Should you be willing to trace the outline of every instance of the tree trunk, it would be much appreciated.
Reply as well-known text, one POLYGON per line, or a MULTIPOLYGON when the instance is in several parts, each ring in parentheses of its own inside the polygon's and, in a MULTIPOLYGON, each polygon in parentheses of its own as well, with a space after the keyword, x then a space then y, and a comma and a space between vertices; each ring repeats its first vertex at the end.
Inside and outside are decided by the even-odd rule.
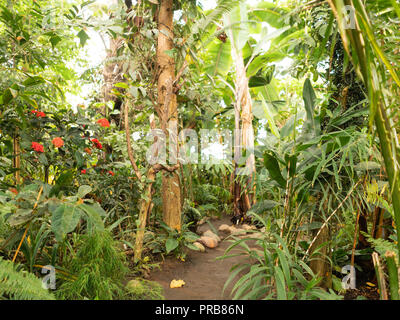
MULTIPOLYGON (((160 119, 161 125, 166 137, 169 137, 169 147, 173 149, 176 156, 177 140, 177 132, 169 131, 168 128, 174 127, 178 122, 178 115, 176 95, 173 90, 175 75, 175 60, 165 52, 174 49, 173 40, 174 36, 173 31, 173 0, 162 0, 160 4, 158 19, 158 30, 159 28, 157 51, 157 62, 159 75, 158 80, 158 104, 161 111, 162 119, 160 119)), ((170 173, 163 171, 162 182, 163 218, 164 222, 171 228, 181 230, 181 192, 179 176, 176 170, 170 173)), ((171 160, 171 151, 169 162, 175 165, 176 158, 171 160)))
POLYGON ((331 268, 328 259, 327 261, 327 256, 329 256, 329 246, 325 244, 330 241, 329 229, 327 225, 325 225, 322 230, 317 237, 317 238, 310 250, 313 254, 309 265, 312 270, 318 277, 322 277, 321 283, 318 285, 324 288, 332 288, 331 268), (314 252, 318 249, 318 253, 314 252), (321 247, 324 243, 325 245, 321 247))
MULTIPOLYGON (((255 167, 254 144, 254 131, 252 125, 252 101, 248 84, 248 80, 242 54, 236 50, 236 48, 232 47, 232 57, 235 62, 236 74, 235 86, 236 88, 236 97, 235 126, 238 126, 237 122, 240 120, 236 118, 240 115, 241 129, 240 146, 239 150, 249 150, 246 152, 251 152, 246 161, 246 173, 248 177, 245 189, 240 199, 242 209, 244 215, 251 207, 255 201, 255 177, 256 171, 255 167)), ((235 163, 238 159, 238 155, 235 151, 235 163)), ((239 205, 235 203, 235 207, 239 207, 239 205)), ((240 187, 235 186, 235 190, 240 187)))
POLYGON ((18 137, 16 133, 13 140, 13 153, 14 151, 13 158, 13 168, 16 169, 14 176, 15 176, 15 183, 16 185, 20 185, 21 184, 20 169, 20 165, 21 153, 19 137, 18 137))

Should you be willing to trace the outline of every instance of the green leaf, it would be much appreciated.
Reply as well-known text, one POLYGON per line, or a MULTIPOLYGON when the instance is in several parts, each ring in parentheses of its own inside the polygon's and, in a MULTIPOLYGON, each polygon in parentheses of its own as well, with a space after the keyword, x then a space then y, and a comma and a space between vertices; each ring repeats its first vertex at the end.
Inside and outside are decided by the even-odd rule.
POLYGON ((166 250, 167 255, 169 253, 178 247, 179 243, 175 238, 168 238, 165 244, 166 250))
POLYGON ((102 209, 98 203, 96 203, 92 205, 86 204, 80 204, 78 207, 84 211, 86 215, 86 219, 88 223, 88 227, 89 231, 100 230, 100 231, 104 229, 104 224, 101 218, 101 216, 105 216, 106 212, 102 209))
POLYGON ((312 131, 315 135, 319 135, 320 130, 317 126, 317 122, 314 117, 314 113, 316 100, 316 96, 310 80, 308 77, 305 81, 303 88, 303 96, 304 104, 306 111, 306 122, 304 123, 304 127, 303 127, 305 131, 312 131))
POLYGON ((50 43, 51 43, 53 48, 63 39, 61 38, 57 35, 55 35, 50 38, 50 43))
POLYGON ((205 69, 207 74, 214 77, 218 74, 224 76, 228 73, 232 64, 231 51, 230 41, 228 39, 225 43, 217 39, 216 39, 210 43, 207 48, 207 57, 205 69))
POLYGON ((275 277, 276 287, 277 299, 280 300, 287 300, 286 287, 286 285, 284 275, 282 271, 279 267, 280 266, 275 266, 275 277))
POLYGON ((32 217, 33 212, 32 209, 17 209, 15 213, 11 214, 7 221, 10 225, 11 226, 17 226, 25 223, 31 219, 32 217))
POLYGON ((114 86, 120 88, 128 89, 129 87, 129 85, 127 83, 123 82, 118 82, 120 83, 115 83, 114 86))
POLYGON ((268 84, 267 80, 265 78, 256 76, 251 76, 248 83, 249 87, 250 88, 257 87, 266 85, 267 84, 268 84))
POLYGON ((79 33, 76 35, 79 37, 80 41, 80 45, 83 46, 84 46, 86 42, 89 38, 88 34, 82 29, 81 29, 79 33))
POLYGON ((82 154, 82 153, 77 150, 76 152, 75 150, 75 157, 77 164, 77 166, 78 168, 82 166, 83 165, 85 160, 83 155, 82 154))
POLYGON ((77 195, 80 198, 84 198, 90 191, 91 193, 92 188, 90 186, 86 185, 83 185, 79 187, 77 195))
POLYGON ((51 227, 56 237, 57 241, 62 241, 66 234, 74 230, 79 222, 82 212, 80 209, 75 206, 68 204, 62 204, 54 211, 51 220, 51 227))
POLYGON ((266 210, 270 210, 275 208, 277 206, 281 204, 277 202, 272 200, 263 200, 258 202, 252 206, 250 210, 255 213, 258 214, 264 213, 266 210))
POLYGON ((278 138, 279 138, 279 131, 275 124, 272 113, 271 112, 268 105, 265 101, 263 96, 260 91, 258 94, 258 97, 261 101, 265 116, 266 120, 267 119, 271 132, 278 138))
POLYGON ((264 165, 268 171, 270 175, 271 179, 275 180, 282 188, 286 188, 286 180, 283 178, 278 162, 275 157, 268 153, 264 153, 264 165))
POLYGON ((48 165, 48 161, 46 155, 44 153, 40 153, 38 157, 40 162, 44 165, 46 166, 48 165))

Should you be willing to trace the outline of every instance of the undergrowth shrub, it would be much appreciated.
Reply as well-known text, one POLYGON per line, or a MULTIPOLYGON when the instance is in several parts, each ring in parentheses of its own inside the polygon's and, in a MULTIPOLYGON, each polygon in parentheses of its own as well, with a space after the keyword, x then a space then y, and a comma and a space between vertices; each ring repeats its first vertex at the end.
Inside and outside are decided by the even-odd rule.
POLYGON ((132 300, 164 300, 163 292, 163 288, 160 284, 156 282, 143 279, 134 279, 130 280, 126 286, 126 297, 132 300))
POLYGON ((42 281, 36 277, 31 273, 24 271, 18 271, 15 264, 11 261, 3 260, 0 256, 0 300, 56 300, 53 294, 42 288, 42 281))
POLYGON ((110 233, 105 230, 103 231, 98 231, 82 236, 76 253, 66 266, 73 275, 74 279, 68 280, 61 285, 56 294, 60 299, 96 299, 105 300, 118 299, 124 297, 124 289, 122 283, 128 272, 124 255, 118 248, 110 233))

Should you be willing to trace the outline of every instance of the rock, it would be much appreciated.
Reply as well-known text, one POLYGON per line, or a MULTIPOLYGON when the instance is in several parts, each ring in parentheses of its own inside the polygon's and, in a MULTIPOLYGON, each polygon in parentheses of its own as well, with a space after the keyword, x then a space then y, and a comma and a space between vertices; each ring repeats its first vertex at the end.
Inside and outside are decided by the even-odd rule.
POLYGON ((204 217, 196 223, 198 224, 196 225, 202 225, 208 220, 210 219, 208 217, 204 217))
POLYGON ((226 224, 222 224, 218 229, 218 230, 223 232, 225 231, 229 231, 230 226, 229 226, 226 224))
POLYGON ((198 248, 200 252, 205 252, 205 248, 202 243, 195 241, 197 242, 195 242, 192 244, 198 248))
POLYGON ((230 234, 231 233, 230 230, 230 226, 226 224, 222 224, 218 229, 219 232, 222 237, 224 238, 230 234))
POLYGON ((204 245, 209 248, 213 248, 217 247, 218 243, 218 242, 215 238, 204 236, 202 236, 198 241, 204 245))
POLYGON ((229 230, 231 234, 240 234, 238 233, 242 234, 245 233, 245 230, 239 229, 234 226, 230 226, 232 227, 229 227, 229 230))
POLYGON ((204 236, 213 238, 217 240, 217 242, 220 242, 221 240, 221 238, 212 231, 210 230, 208 230, 204 232, 203 235, 204 236))
POLYGON ((242 229, 247 230, 255 230, 256 228, 257 227, 253 226, 247 224, 243 224, 242 227, 242 229))

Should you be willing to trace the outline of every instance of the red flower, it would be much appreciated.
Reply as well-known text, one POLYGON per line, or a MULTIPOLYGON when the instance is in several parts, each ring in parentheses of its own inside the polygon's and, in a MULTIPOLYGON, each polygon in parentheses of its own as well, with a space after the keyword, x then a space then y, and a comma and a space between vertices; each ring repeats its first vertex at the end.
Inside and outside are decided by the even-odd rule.
POLYGON ((110 123, 109 122, 106 118, 102 118, 102 119, 97 120, 97 123, 101 125, 103 127, 110 127, 110 123))
POLYGON ((86 172, 86 169, 82 169, 81 172, 81 174, 86 174, 87 170, 86 172))
POLYGON ((107 172, 112 176, 114 176, 115 175, 113 171, 112 172, 111 170, 107 172))
POLYGON ((11 188, 8 190, 17 195, 18 195, 18 193, 17 189, 13 188, 11 188))
POLYGON ((46 114, 44 112, 40 111, 36 111, 36 117, 39 118, 41 117, 42 118, 46 116, 46 114))
POLYGON ((32 145, 31 146, 33 150, 39 153, 40 153, 44 152, 44 148, 42 144, 36 142, 32 142, 32 145))
POLYGON ((38 112, 37 110, 31 110, 31 114, 34 114, 38 112))
POLYGON ((52 144, 57 148, 59 148, 63 146, 64 145, 64 141, 61 139, 63 138, 57 137, 52 140, 52 144))
POLYGON ((98 139, 91 139, 92 142, 97 149, 102 149, 102 145, 99 141, 98 139))

